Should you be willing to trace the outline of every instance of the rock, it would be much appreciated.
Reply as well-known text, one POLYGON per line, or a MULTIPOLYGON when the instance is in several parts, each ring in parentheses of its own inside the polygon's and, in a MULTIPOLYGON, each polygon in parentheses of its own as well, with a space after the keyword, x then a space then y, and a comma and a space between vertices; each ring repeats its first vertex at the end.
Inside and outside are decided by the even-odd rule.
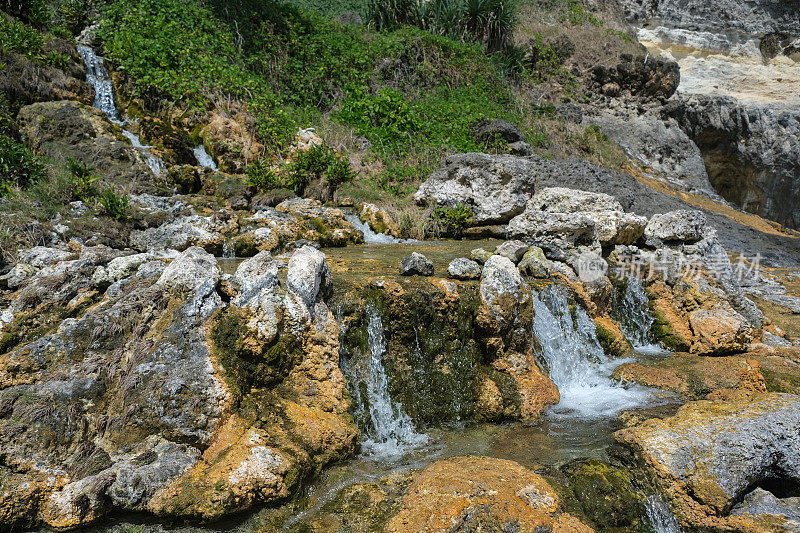
POLYGON ((147 262, 153 260, 156 256, 150 253, 141 253, 112 259, 106 266, 99 266, 93 275, 91 281, 92 285, 105 288, 117 281, 128 277, 136 273, 140 266, 147 262))
POLYGON ((508 146, 509 151, 512 155, 521 156, 529 156, 533 154, 533 150, 531 146, 526 142, 520 141, 518 142, 510 143, 508 146))
POLYGON ((541 531, 587 533, 593 530, 568 514, 561 512, 559 497, 543 478, 512 461, 492 458, 463 456, 437 461, 415 476, 399 513, 390 519, 385 530, 394 533, 429 531, 446 531, 456 527, 463 530, 510 531, 530 532, 541 531))
POLYGON ((278 266, 276 262, 268 251, 262 251, 254 256, 243 261, 232 276, 231 280, 238 288, 239 295, 234 302, 235 305, 242 306, 248 301, 254 297, 255 293, 271 289, 278 286, 278 266))
POLYGON ((696 401, 681 407, 675 416, 662 420, 649 420, 638 426, 619 431, 614 435, 618 443, 630 450, 635 461, 644 465, 657 480, 682 526, 691 529, 753 530, 742 527, 742 517, 730 516, 733 507, 756 486, 789 486, 800 481, 800 454, 800 398, 794 395, 773 393, 722 401, 696 401))
POLYGON ((168 289, 179 287, 195 290, 199 287, 206 286, 214 287, 220 279, 221 272, 215 257, 199 247, 191 247, 186 250, 166 267, 158 281, 158 285, 168 289))
POLYGON ((522 301, 524 283, 516 266, 508 258, 493 254, 483 267, 480 291, 482 301, 491 308, 495 316, 508 315, 507 301, 516 302, 522 301))
POLYGON ((510 240, 512 241, 507 241, 498 246, 495 252, 497 254, 508 258, 515 264, 519 263, 522 259, 524 255, 528 250, 530 246, 518 240, 510 240))
POLYGON ((596 193, 559 187, 541 189, 529 202, 526 210, 538 210, 544 212, 570 214, 585 214, 594 218, 600 242, 604 245, 623 244, 630 244, 634 242, 641 236, 647 222, 646 218, 624 212, 621 204, 612 196, 602 193, 596 193))
POLYGON ((395 221, 386 211, 371 203, 364 203, 360 205, 358 212, 359 219, 366 224, 375 232, 385 234, 396 237, 400 237, 400 232, 399 227, 395 221))
POLYGON ((120 127, 111 123, 103 112, 98 109, 72 101, 41 102, 22 108, 17 116, 18 127, 30 148, 36 153, 60 160, 72 157, 93 167, 96 175, 102 176, 105 181, 127 187, 134 183, 133 192, 146 192, 155 190, 159 181, 147 165, 141 151, 132 146, 123 135, 120 127))
POLYGON ((550 269, 550 263, 546 258, 542 249, 536 246, 532 246, 525 253, 518 265, 519 271, 524 275, 539 278, 545 278, 549 277, 550 269))
POLYGON ((628 156, 641 162, 648 167, 660 173, 671 183, 691 192, 697 192, 713 198, 719 198, 710 183, 703 158, 700 150, 681 128, 675 119, 669 118, 665 120, 653 115, 644 115, 622 116, 609 113, 604 113, 598 116, 587 118, 587 122, 597 125, 612 140, 621 146, 628 156))
POLYGON ((471 251, 470 256, 472 260, 482 265, 486 263, 490 257, 495 254, 482 248, 477 248, 472 250, 471 251))
POLYGON ((36 246, 29 249, 19 251, 19 258, 21 262, 29 264, 35 268, 40 269, 61 261, 64 261, 75 258, 75 254, 69 251, 56 248, 52 248, 40 246, 36 246))
POLYGON ((474 261, 464 258, 455 258, 449 265, 447 269, 448 277, 455 279, 463 280, 480 279, 482 270, 481 265, 474 261))
POLYGON ((780 517, 787 522, 787 526, 800 529, 800 498, 794 497, 779 498, 770 492, 758 487, 743 498, 743 501, 734 508, 731 515, 747 515, 755 517, 762 515, 768 515, 771 517, 780 517))
POLYGON ((308 308, 312 309, 319 300, 331 290, 332 286, 331 274, 327 263, 325 254, 311 246, 303 246, 293 254, 289 262, 287 277, 287 288, 301 298, 308 308))
POLYGON ((35 275, 38 269, 28 263, 19 262, 10 269, 8 273, 0 277, 0 281, 3 281, 9 289, 14 290, 20 287, 26 280, 35 275))
POLYGON ((597 90, 612 84, 619 88, 619 92, 636 97, 657 98, 665 101, 675 93, 680 81, 680 71, 678 65, 675 61, 641 55, 622 54, 620 63, 614 66, 598 65, 592 68, 592 86, 597 90))
POLYGON ((707 218, 701 211, 678 210, 654 215, 647 224, 644 231, 644 236, 648 244, 653 247, 657 247, 664 243, 675 242, 686 242, 691 243, 699 241, 707 234, 707 218))
POLYGON ((413 252, 401 260, 399 268, 399 273, 404 276, 420 275, 423 276, 432 276, 434 273, 434 268, 432 262, 423 255, 417 252, 413 252))
POLYGON ((434 203, 451 206, 461 203, 470 207, 473 212, 473 219, 476 225, 482 225, 506 222, 516 215, 522 212, 527 201, 534 192, 537 175, 545 170, 545 164, 539 161, 507 155, 494 155, 472 153, 451 156, 446 159, 444 165, 433 173, 420 187, 413 197, 419 203, 434 203))
POLYGON ((235 108, 232 113, 211 112, 208 123, 200 133, 205 149, 223 172, 234 173, 243 172, 247 162, 256 160, 265 148, 254 138, 255 120, 249 113, 235 108))
POLYGON ((692 347, 692 351, 713 355, 721 355, 745 351, 754 338, 754 329, 745 318, 725 303, 720 303, 711 309, 698 309, 689 313, 688 318, 692 330, 698 338, 692 347))
POLYGON ((501 119, 484 119, 473 126, 473 134, 478 142, 486 144, 491 143, 499 139, 501 139, 511 146, 512 143, 525 142, 527 139, 523 132, 516 126, 512 123, 501 119))
POLYGON ((145 252, 170 248, 182 251, 190 247, 199 246, 217 255, 222 255, 224 238, 221 234, 223 230, 229 229, 229 225, 216 220, 211 217, 205 217, 196 215, 180 217, 155 228, 149 228, 145 230, 135 230, 131 235, 131 245, 140 251, 145 252))
POLYGON ((567 261, 585 251, 600 253, 601 249, 596 227, 596 222, 591 216, 584 214, 550 213, 532 209, 527 209, 524 213, 512 219, 508 226, 508 232, 509 236, 540 248, 544 251, 548 258, 560 261, 567 261))

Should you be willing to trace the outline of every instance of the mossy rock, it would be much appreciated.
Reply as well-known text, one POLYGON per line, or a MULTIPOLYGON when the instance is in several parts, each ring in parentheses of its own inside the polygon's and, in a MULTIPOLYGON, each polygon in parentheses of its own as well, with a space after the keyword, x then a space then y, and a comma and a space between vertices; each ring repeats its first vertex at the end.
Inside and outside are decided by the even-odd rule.
POLYGON ((601 530, 608 530, 614 528, 630 528, 636 530, 643 526, 642 517, 646 515, 644 505, 645 495, 634 486, 631 474, 622 468, 618 468, 596 460, 583 458, 574 460, 562 466, 561 471, 569 480, 568 484, 582 513, 601 530))
POLYGON ((683 339, 675 333, 672 326, 663 313, 658 310, 651 304, 651 310, 653 318, 653 323, 651 327, 651 335, 666 348, 673 351, 686 351, 690 348, 683 339))

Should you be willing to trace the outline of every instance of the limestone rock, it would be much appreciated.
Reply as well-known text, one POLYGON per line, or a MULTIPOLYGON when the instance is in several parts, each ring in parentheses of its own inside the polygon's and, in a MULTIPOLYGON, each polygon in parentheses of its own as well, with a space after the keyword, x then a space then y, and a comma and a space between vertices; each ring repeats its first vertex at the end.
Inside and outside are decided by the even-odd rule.
POLYGON ((495 253, 508 258, 515 264, 519 263, 522 259, 524 255, 528 250, 530 246, 518 240, 510 240, 512 241, 507 241, 499 245, 495 253))
POLYGON ((464 258, 455 258, 449 265, 447 269, 448 277, 461 280, 480 279, 482 270, 481 267, 477 262, 464 258))
POLYGON ((636 427, 621 430, 614 435, 617 441, 631 451, 633 456, 657 478, 679 521, 685 528, 737 528, 739 517, 730 517, 733 507, 759 483, 768 478, 778 483, 797 483, 800 470, 800 399, 794 395, 772 393, 726 401, 698 401, 684 405, 675 416, 663 420, 652 419, 636 427))
POLYGON ((454 525, 466 528, 479 523, 482 529, 502 531, 512 528, 516 531, 530 533, 545 530, 562 533, 589 533, 593 530, 576 519, 561 511, 559 497, 543 478, 512 461, 492 458, 463 456, 437 461, 418 474, 409 488, 400 512, 388 522, 387 531, 394 533, 426 531, 450 531, 454 525))
POLYGON ((495 254, 482 248, 477 248, 472 250, 471 249, 470 257, 472 260, 482 265, 486 263, 491 256, 495 254))
POLYGON ((402 259, 399 268, 399 273, 404 276, 420 275, 423 276, 432 276, 434 273, 434 268, 432 262, 423 255, 417 252, 413 252, 402 259))
POLYGON ((745 350, 754 337, 753 328, 745 318, 725 303, 721 302, 711 309, 698 309, 688 314, 689 323, 693 331, 698 338, 691 350, 707 354, 719 355, 740 352, 745 350))
POLYGON ((187 249, 176 259, 167 266, 158 281, 158 285, 162 286, 168 289, 179 287, 194 289, 204 285, 214 287, 220 278, 221 272, 215 257, 198 247, 193 247, 187 249))
POLYGON ((654 215, 647 224, 643 234, 648 244, 655 247, 659 246, 663 243, 676 242, 684 242, 691 243, 699 241, 707 234, 707 220, 705 215, 699 211, 678 210, 654 215))
POLYGON ((524 275, 539 278, 545 278, 549 277, 551 265, 549 260, 547 260, 543 251, 540 247, 532 246, 525 253, 518 265, 520 272, 524 275))
POLYGON ((316 302, 329 292, 332 286, 331 274, 327 263, 325 254, 311 246, 304 246, 293 254, 288 264, 287 283, 288 289, 299 296, 309 309, 313 308, 316 302))
POLYGON ((362 203, 358 211, 359 219, 370 227, 375 233, 381 233, 396 237, 400 237, 400 232, 399 227, 396 222, 385 210, 380 208, 374 204, 368 203, 362 203))
POLYGON ((196 215, 180 217, 155 228, 134 231, 131 235, 131 245, 142 252, 171 248, 181 251, 194 246, 199 246, 218 255, 222 254, 224 238, 220 232, 226 227, 210 217, 196 215))
POLYGON ((585 214, 550 213, 532 209, 527 209, 524 213, 512 219, 508 226, 508 234, 512 237, 541 248, 549 259, 560 261, 566 261, 585 251, 600 253, 601 249, 597 231, 595 218, 585 214))

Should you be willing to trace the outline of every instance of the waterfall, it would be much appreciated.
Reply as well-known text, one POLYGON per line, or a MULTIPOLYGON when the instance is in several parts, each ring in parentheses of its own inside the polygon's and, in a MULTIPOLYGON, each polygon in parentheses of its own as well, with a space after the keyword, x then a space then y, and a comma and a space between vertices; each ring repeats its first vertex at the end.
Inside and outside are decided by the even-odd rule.
POLYGON ((659 496, 651 495, 646 498, 645 507, 647 517, 655 533, 681 533, 681 530, 674 516, 666 503, 659 496))
POLYGON ((358 388, 358 395, 367 395, 358 399, 359 417, 364 420, 364 437, 362 445, 367 454, 384 457, 401 455, 412 448, 425 444, 428 440, 427 435, 418 433, 411 418, 403 412, 402 404, 391 399, 388 390, 388 380, 383 363, 383 358, 386 351, 383 326, 380 315, 371 305, 367 310, 368 323, 367 328, 369 351, 369 362, 363 386, 358 388))
MULTIPOLYGON (((122 120, 116 106, 112 81, 110 76, 104 65, 104 59, 96 54, 92 48, 80 44, 77 48, 83 60, 87 71, 87 81, 95 90, 94 106, 104 112, 112 123, 123 126, 128 122, 122 120)), ((123 128, 122 132, 124 136, 130 140, 132 145, 141 152, 147 165, 156 177, 164 177, 166 173, 166 167, 163 161, 151 151, 152 146, 142 144, 139 136, 123 128)))
POLYGON ((363 232, 365 241, 368 244, 412 244, 420 242, 412 239, 400 239, 392 237, 383 233, 376 233, 365 223, 360 220, 356 214, 345 214, 345 219, 357 229, 363 232))
POLYGON ((95 95, 94 106, 104 112, 112 122, 121 125, 123 124, 116 107, 112 82, 110 77, 104 66, 104 61, 102 57, 97 56, 95 52, 89 47, 81 45, 76 47, 84 62, 87 73, 87 81, 95 90, 95 95))
POLYGON ((658 344, 654 343, 650 332, 654 321, 653 317, 650 312, 648 296, 644 289, 641 279, 634 276, 625 278, 625 291, 615 290, 614 299, 614 314, 624 335, 637 351, 644 353, 660 353, 664 351, 658 344))
POLYGON ((200 144, 194 148, 193 152, 196 159, 199 165, 210 169, 215 172, 218 171, 218 168, 210 154, 206 151, 204 145, 200 144))
POLYGON ((564 415, 590 419, 610 417, 622 411, 643 405, 650 399, 650 393, 636 386, 626 387, 608 378, 615 367, 630 360, 618 359, 610 360, 604 353, 597 339, 594 322, 583 309, 577 307, 574 314, 570 309, 567 290, 563 286, 551 285, 532 298, 535 315, 532 332, 539 344, 535 354, 547 365, 550 377, 560 391, 561 402, 551 410, 551 414, 558 416, 564 415))

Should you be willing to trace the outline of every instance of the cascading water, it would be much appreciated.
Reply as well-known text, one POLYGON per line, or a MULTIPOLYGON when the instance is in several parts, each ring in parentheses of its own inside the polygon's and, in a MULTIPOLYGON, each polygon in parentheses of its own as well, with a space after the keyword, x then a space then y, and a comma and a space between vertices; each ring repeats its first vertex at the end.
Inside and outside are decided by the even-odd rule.
MULTIPOLYGON (((83 60, 87 71, 87 81, 95 90, 94 106, 104 112, 111 122, 123 126, 127 123, 121 119, 117 110, 111 78, 104 65, 104 59, 96 54, 92 48, 80 44, 77 48, 83 60)), ((153 146, 143 145, 139 137, 123 127, 123 135, 130 140, 132 145, 140 151, 145 159, 145 163, 157 177, 164 177, 166 170, 164 162, 150 150, 153 146)))
POLYGON ((637 277, 632 276, 625 279, 625 291, 616 290, 614 298, 614 314, 624 335, 636 350, 641 353, 660 353, 664 352, 663 348, 653 341, 651 331, 654 319, 650 312, 648 295, 645 291, 641 280, 637 277))
POLYGON ((677 521, 666 503, 658 496, 651 495, 646 498, 645 506, 647 517, 655 533, 682 533, 677 521))
POLYGON ((578 307, 574 315, 570 309, 566 288, 553 284, 533 297, 533 305, 535 312, 533 332, 539 344, 537 354, 547 365, 550 377, 560 391, 561 401, 550 411, 552 415, 593 419, 611 417, 624 410, 642 406, 652 398, 649 392, 637 386, 626 387, 608 378, 615 367, 630 360, 620 359, 610 360, 604 353, 597 339, 593 321, 584 310, 578 307))
POLYGON ((357 395, 366 397, 356 398, 359 411, 356 416, 363 421, 364 439, 361 444, 367 454, 382 457, 395 457, 428 442, 428 436, 417 432, 411 418, 405 414, 401 404, 392 400, 388 391, 388 381, 383 362, 383 357, 386 352, 383 326, 381 318, 377 311, 371 305, 367 310, 367 328, 369 351, 369 359, 362 387, 356 387, 357 395))
POLYGON ((366 245, 367 244, 412 244, 420 242, 412 239, 400 239, 392 237, 383 233, 377 233, 372 230, 369 225, 363 222, 354 214, 346 214, 345 219, 357 229, 363 232, 366 245))
POLYGON ((200 144, 194 148, 193 152, 196 159, 199 165, 210 169, 215 172, 218 171, 218 168, 210 154, 206 151, 204 145, 200 144))

